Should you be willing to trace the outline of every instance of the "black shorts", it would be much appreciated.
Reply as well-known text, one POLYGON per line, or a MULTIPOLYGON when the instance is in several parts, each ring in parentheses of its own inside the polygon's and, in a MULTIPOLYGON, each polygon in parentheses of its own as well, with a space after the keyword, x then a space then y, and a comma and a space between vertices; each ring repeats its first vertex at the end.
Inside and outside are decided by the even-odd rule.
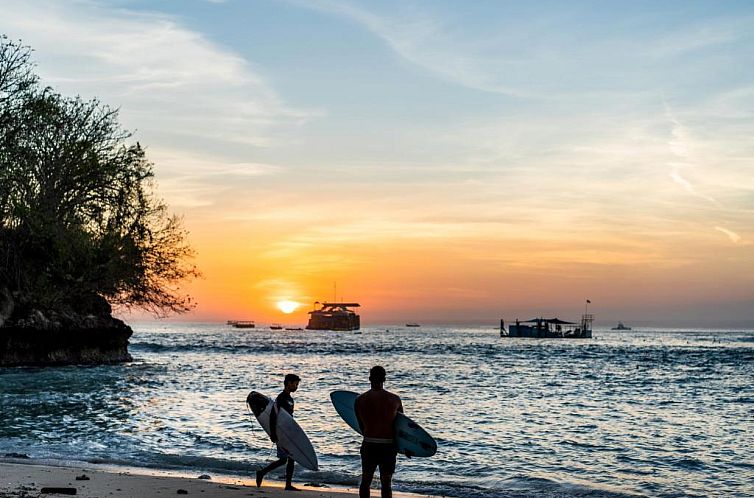
POLYGON ((374 474, 377 467, 379 467, 381 476, 395 473, 397 454, 397 449, 394 443, 376 443, 363 441, 360 451, 363 472, 369 474, 374 474))

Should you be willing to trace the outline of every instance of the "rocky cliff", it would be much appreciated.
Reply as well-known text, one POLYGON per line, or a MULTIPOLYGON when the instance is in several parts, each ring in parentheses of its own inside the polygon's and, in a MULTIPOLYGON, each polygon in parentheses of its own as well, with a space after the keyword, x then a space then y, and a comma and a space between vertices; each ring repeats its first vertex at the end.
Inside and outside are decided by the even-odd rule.
POLYGON ((23 311, 14 308, 11 295, 6 291, 0 288, 0 366, 92 364, 107 364, 131 361, 132 357, 128 352, 128 340, 132 334, 132 329, 122 321, 112 317, 109 312, 109 307, 100 307, 98 314, 31 309, 23 311))

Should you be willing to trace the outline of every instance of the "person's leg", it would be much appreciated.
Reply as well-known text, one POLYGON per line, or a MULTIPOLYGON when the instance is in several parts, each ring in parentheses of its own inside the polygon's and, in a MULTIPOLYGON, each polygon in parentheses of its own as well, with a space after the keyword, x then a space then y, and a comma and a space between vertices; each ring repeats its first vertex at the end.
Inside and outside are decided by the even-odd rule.
POLYGON ((359 498, 370 498, 370 488, 374 475, 374 473, 377 467, 377 462, 367 443, 363 443, 361 448, 362 474, 359 490, 359 498))
POLYGON ((264 468, 256 472, 256 483, 257 487, 261 486, 264 476, 271 471, 281 466, 287 462, 287 458, 281 458, 271 463, 264 468))
POLYGON ((296 488, 292 485, 292 481, 294 470, 294 460, 288 456, 286 470, 286 483, 285 490, 299 490, 296 488))
POLYGON ((373 468, 369 470, 365 468, 362 468, 362 474, 361 481, 359 489, 359 498, 370 498, 370 488, 373 478, 375 469, 373 468))
POLYGON ((392 445, 385 445, 381 448, 381 452, 379 461, 381 492, 381 498, 392 498, 392 478, 396 468, 397 458, 397 449, 392 445))
POLYGON ((381 469, 380 473, 381 493, 381 498, 392 498, 392 474, 383 473, 381 469))

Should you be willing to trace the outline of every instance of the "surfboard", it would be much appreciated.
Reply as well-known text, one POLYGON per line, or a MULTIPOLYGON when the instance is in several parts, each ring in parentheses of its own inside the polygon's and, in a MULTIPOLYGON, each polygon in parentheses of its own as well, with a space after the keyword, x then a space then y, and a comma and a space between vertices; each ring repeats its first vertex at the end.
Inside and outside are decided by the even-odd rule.
MULTIPOLYGON (((297 462, 306 468, 314 471, 318 470, 318 462, 316 453, 308 437, 304 431, 287 411, 281 409, 278 413, 276 431, 279 445, 297 462)), ((252 390, 247 397, 246 403, 250 411, 268 435, 270 434, 270 414, 275 402, 263 394, 252 390)))
MULTIPOLYGON (((437 444, 433 437, 429 434, 415 422, 402 413, 398 413, 395 423, 396 441, 398 452, 411 457, 431 457, 437 452, 437 444)), ((346 423, 358 433, 362 434, 356 415, 354 406, 358 394, 350 391, 338 390, 330 393, 331 401, 337 412, 346 423)))

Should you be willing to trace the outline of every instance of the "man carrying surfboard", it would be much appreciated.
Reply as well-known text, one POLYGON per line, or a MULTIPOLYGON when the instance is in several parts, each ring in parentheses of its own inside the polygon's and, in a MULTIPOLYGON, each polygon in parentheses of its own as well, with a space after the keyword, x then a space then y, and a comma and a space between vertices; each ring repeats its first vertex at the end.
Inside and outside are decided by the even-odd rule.
POLYGON ((384 389, 384 384, 386 377, 386 370, 381 366, 374 366, 370 371, 369 377, 371 389, 357 397, 354 407, 359 426, 364 437, 360 451, 362 464, 362 476, 359 492, 360 498, 369 498, 371 485, 375 471, 379 466, 382 498, 392 498, 392 477, 396 469, 397 449, 395 441, 395 420, 398 413, 403 411, 402 403, 400 397, 384 389))
POLYGON ((270 439, 277 444, 277 459, 264 468, 256 472, 256 486, 260 487, 265 475, 271 471, 285 464, 286 464, 286 472, 285 476, 286 480, 285 490, 299 490, 292 485, 292 480, 294 469, 294 461, 285 449, 280 446, 276 432, 278 411, 282 408, 292 416, 294 409, 294 401, 291 394, 297 390, 301 379, 297 375, 288 373, 284 379, 284 389, 277 397, 274 405, 270 413, 270 439))

